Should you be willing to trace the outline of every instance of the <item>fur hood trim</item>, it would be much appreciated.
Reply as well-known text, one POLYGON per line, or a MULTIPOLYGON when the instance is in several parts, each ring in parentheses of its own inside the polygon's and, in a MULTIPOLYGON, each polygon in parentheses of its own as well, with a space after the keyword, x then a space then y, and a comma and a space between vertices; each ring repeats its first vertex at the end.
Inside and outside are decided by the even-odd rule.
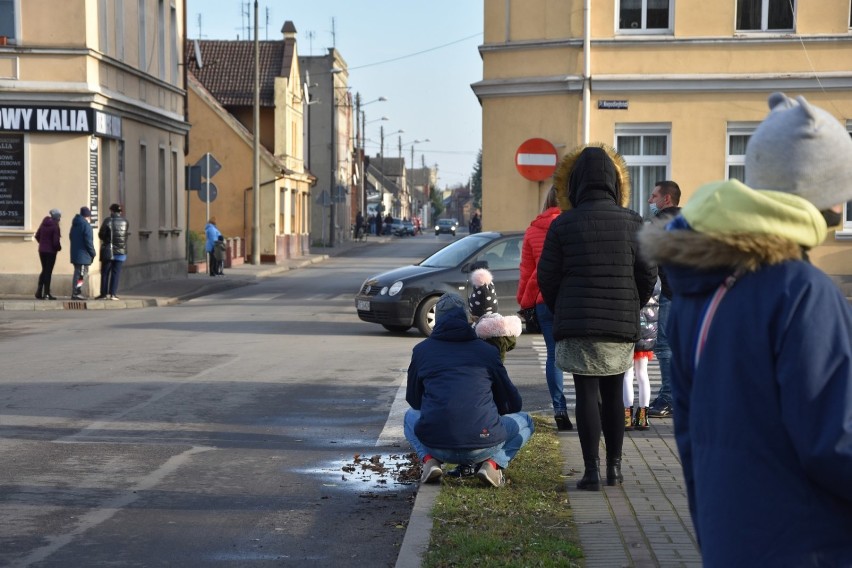
POLYGON ((580 154, 588 147, 595 147, 602 148, 611 159, 614 165, 619 183, 617 201, 621 207, 626 207, 630 204, 631 186, 628 168, 624 159, 614 148, 603 143, 593 143, 586 145, 581 145, 577 147, 563 157, 554 175, 554 185, 557 190, 557 198, 560 209, 566 211, 572 208, 569 198, 569 190, 568 186, 572 171, 580 154))
POLYGON ((517 337, 521 335, 522 329, 522 323, 519 317, 514 315, 503 316, 496 313, 483 315, 475 324, 475 330, 478 337, 482 339, 505 336, 517 337))
POLYGON ((493 282, 493 277, 492 273, 488 270, 484 268, 480 268, 473 271, 470 276, 470 281, 471 285, 475 288, 479 288, 483 286, 487 286, 493 282))
POLYGON ((779 235, 746 233, 704 234, 689 230, 666 230, 664 223, 657 222, 646 225, 639 233, 640 250, 647 259, 659 264, 671 264, 691 267, 701 270, 710 270, 726 268, 755 271, 762 265, 776 264, 789 260, 801 260, 804 256, 803 249, 796 243, 779 235))

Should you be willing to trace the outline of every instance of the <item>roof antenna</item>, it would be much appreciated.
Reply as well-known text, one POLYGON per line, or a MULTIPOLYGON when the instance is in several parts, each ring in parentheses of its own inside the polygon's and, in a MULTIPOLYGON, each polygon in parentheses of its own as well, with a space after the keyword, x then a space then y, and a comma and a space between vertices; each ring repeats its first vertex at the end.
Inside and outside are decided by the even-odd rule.
POLYGON ((332 47, 336 49, 336 36, 335 19, 336 18, 332 17, 332 31, 331 29, 332 37, 332 47))

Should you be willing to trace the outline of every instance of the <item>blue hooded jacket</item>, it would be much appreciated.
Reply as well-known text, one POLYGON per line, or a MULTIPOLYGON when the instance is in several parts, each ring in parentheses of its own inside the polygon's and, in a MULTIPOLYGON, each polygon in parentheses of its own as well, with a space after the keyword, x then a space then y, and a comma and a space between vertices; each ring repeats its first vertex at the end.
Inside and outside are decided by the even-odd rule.
POLYGON ((675 435, 682 462, 693 521, 706 567, 803 566, 852 566, 852 307, 830 278, 804 260, 802 250, 825 237, 825 224, 814 207, 800 198, 753 190, 735 181, 700 189, 666 232, 658 226, 645 227, 640 238, 644 251, 663 264, 674 294, 668 332, 673 354, 672 363, 675 435), (724 280, 737 271, 742 273, 719 302, 697 361, 698 333, 711 298, 724 280))
POLYGON ((455 306, 439 318, 431 336, 414 347, 408 373, 406 399, 411 407, 422 412, 414 430, 419 439, 428 447, 444 449, 477 449, 491 447, 506 442, 507 434, 500 421, 501 415, 519 412, 522 407, 522 399, 517 389, 511 381, 495 347, 478 338, 468 321, 465 309, 455 306))
POLYGON ((87 265, 91 265, 96 255, 96 250, 93 243, 93 229, 90 223, 82 215, 78 214, 73 219, 69 233, 70 247, 70 258, 72 264, 87 265))

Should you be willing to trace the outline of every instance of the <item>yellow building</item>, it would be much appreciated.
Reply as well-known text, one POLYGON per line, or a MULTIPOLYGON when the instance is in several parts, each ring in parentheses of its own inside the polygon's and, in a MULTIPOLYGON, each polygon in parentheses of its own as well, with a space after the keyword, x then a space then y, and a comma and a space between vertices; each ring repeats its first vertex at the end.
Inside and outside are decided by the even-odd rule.
MULTIPOLYGON (((209 204, 209 214, 204 194, 189 192, 189 229, 202 232, 209 216, 216 217, 218 227, 226 238, 237 237, 245 239, 247 260, 251 256, 254 203, 253 184, 254 41, 205 40, 197 43, 202 65, 193 56, 189 62, 189 120, 191 124, 189 164, 196 164, 208 151, 223 167, 211 180, 218 189, 216 199, 209 204)), ((310 244, 310 192, 314 177, 307 171, 304 156, 304 104, 294 23, 286 21, 282 29, 282 40, 259 41, 260 78, 260 226, 259 256, 262 263, 272 263, 309 253, 310 244)))
MULTIPOLYGON (((41 267, 33 234, 50 209, 61 209, 62 250, 56 258, 52 294, 69 297, 73 268, 70 264, 68 234, 72 218, 84 205, 92 209, 95 234, 111 203, 121 203, 130 224, 127 260, 121 276, 120 289, 148 279, 185 274, 184 158, 186 137, 183 44, 185 16, 184 0, 98 0, 58 2, 51 0, 12 0, 0 3, 0 259, 0 290, 8 294, 33 294, 41 267)), ((97 260, 90 273, 89 292, 98 293, 99 268, 97 260)))
MULTIPOLYGON (((852 129, 852 19, 849 0, 810 2, 791 0, 724 0, 712 3, 670 0, 484 0, 483 79, 472 86, 483 107, 483 222, 486 229, 521 230, 537 214, 552 180, 530 181, 520 175, 514 159, 520 145, 530 138, 544 138, 555 147, 559 158, 583 142, 604 142, 617 148, 630 166, 634 189, 631 208, 647 216, 647 198, 657 180, 675 179, 683 190, 682 205, 697 187, 712 180, 744 177, 744 153, 749 136, 768 112, 767 98, 774 90, 806 97, 852 129)), ((812 252, 813 262, 852 290, 852 206, 846 206, 844 229, 831 233, 825 244, 812 252)))

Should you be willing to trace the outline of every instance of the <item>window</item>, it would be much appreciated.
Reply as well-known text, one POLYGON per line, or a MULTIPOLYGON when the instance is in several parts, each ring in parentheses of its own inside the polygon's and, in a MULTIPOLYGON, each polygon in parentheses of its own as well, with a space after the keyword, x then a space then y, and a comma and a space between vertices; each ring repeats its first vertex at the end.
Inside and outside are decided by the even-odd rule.
POLYGON ((177 12, 173 4, 170 8, 170 16, 169 25, 170 43, 169 47, 170 55, 170 64, 171 80, 172 84, 178 84, 179 69, 178 54, 179 54, 178 35, 177 12))
POLYGON ((146 36, 147 32, 146 23, 146 0, 138 0, 138 52, 139 69, 144 72, 148 70, 146 68, 147 64, 147 45, 146 36))
POLYGON ((790 31, 794 30, 795 0, 737 0, 736 27, 738 31, 775 31, 779 30, 790 31))
POLYGON ((667 31, 671 29, 671 0, 621 0, 619 4, 619 32, 627 32, 667 31))
POLYGON ((648 127, 622 126, 616 128, 616 148, 619 153, 626 161, 631 180, 631 200, 628 206, 644 217, 649 217, 649 210, 647 201, 657 181, 669 179, 669 173, 670 157, 668 152, 670 133, 670 126, 648 127))
POLYGON ((139 223, 140 229, 148 229, 148 183, 147 146, 141 142, 139 150, 139 190, 139 223))
POLYGON ((124 4, 123 0, 117 0, 115 4, 115 28, 116 32, 115 36, 116 50, 115 49, 116 55, 119 60, 124 61, 125 57, 125 50, 124 35, 125 27, 124 4))
POLYGON ((179 173, 178 163, 178 154, 176 150, 172 150, 171 155, 171 186, 170 190, 171 200, 171 209, 170 213, 171 217, 171 226, 175 229, 179 228, 178 217, 178 213, 179 209, 178 200, 180 194, 178 193, 179 181, 178 177, 179 173))
POLYGON ((157 39, 158 63, 159 66, 157 76, 164 81, 166 77, 166 65, 165 54, 166 38, 165 21, 166 17, 165 12, 165 4, 164 0, 159 0, 158 5, 157 20, 157 28, 158 32, 157 39))
POLYGON ((159 207, 159 226, 161 229, 167 227, 167 211, 168 203, 167 198, 166 175, 166 152, 165 148, 161 146, 158 153, 158 179, 159 199, 158 203, 159 207))
POLYGON ((108 17, 108 4, 107 0, 99 0, 98 5, 99 37, 99 50, 105 54, 110 54, 109 39, 109 33, 110 27, 108 17))
MULTIPOLYGON (((852 234, 852 201, 848 201, 843 208, 843 219, 842 228, 837 231, 844 239, 849 239, 852 234)), ((852 136, 852 124, 847 123, 847 130, 850 130, 850 136, 852 136)))
POLYGON ((745 154, 747 145, 751 135, 755 129, 757 125, 749 124, 728 124, 726 147, 726 179, 736 179, 745 183, 745 154))
POLYGON ((16 29, 16 24, 17 20, 16 15, 17 9, 16 11, 17 0, 0 0, 0 36, 4 36, 10 40, 17 38, 16 29))

